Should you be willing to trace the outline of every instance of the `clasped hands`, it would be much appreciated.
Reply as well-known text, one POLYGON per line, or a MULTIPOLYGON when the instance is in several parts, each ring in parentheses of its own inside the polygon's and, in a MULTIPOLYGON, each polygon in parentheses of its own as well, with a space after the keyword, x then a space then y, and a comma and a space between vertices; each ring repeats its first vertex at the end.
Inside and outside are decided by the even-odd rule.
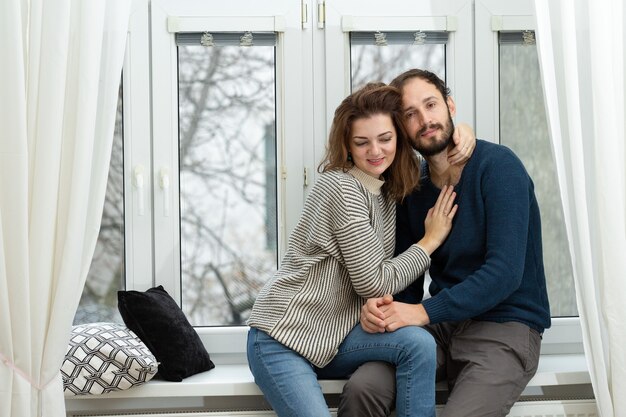
POLYGON ((429 323, 429 318, 422 304, 410 304, 394 301, 392 295, 388 294, 382 297, 368 299, 361 309, 360 323, 365 332, 372 333, 392 332, 402 327, 411 325, 418 326, 423 326, 429 323))

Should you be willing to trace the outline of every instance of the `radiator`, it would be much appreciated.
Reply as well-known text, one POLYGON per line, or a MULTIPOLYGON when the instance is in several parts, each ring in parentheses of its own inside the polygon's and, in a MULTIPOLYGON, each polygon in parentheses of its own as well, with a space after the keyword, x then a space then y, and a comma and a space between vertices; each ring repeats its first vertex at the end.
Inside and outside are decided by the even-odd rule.
MULTIPOLYGON (((596 405, 594 400, 568 400, 564 401, 533 401, 518 403, 513 407, 508 417, 598 417, 596 405)), ((127 413, 121 412, 117 414, 77 414, 76 417, 120 417, 124 416, 129 417, 275 417, 276 415, 270 411, 224 411, 220 412, 198 411, 196 412, 151 412, 147 413, 137 412, 127 413)), ((331 416, 336 417, 336 413, 331 409, 331 416)))
POLYGON ((598 417, 598 413, 595 400, 571 400, 567 401, 540 401, 516 403, 507 417, 598 417))

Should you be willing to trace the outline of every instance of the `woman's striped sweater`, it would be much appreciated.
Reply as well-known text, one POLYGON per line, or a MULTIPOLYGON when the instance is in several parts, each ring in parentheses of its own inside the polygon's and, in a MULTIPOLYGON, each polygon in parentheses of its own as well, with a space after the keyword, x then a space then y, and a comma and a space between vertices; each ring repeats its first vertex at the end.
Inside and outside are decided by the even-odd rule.
POLYGON ((323 367, 331 361, 344 338, 359 321, 360 309, 365 299, 395 293, 405 288, 425 271, 430 264, 430 258, 416 243, 399 256, 393 258, 395 243, 395 202, 384 197, 381 192, 382 182, 355 168, 348 172, 330 171, 321 175, 308 196, 300 219, 291 236, 288 247, 279 270, 260 291, 247 324, 265 332, 281 343, 302 355, 316 366, 323 367))

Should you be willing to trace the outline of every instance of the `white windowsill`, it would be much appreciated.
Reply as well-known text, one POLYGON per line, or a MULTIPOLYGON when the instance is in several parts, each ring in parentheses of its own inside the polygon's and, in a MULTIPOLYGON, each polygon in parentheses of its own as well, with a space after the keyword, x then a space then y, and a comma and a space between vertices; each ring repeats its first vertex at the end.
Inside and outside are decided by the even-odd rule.
MULTIPOLYGON (((201 373, 187 378, 181 382, 174 382, 159 380, 153 380, 143 385, 130 390, 118 391, 98 396, 86 396, 66 397, 66 400, 87 400, 97 398, 144 398, 238 396, 263 395, 255 384, 247 364, 218 364, 213 370, 201 373)), ((590 383, 589 375, 585 358, 583 354, 567 354, 565 355, 545 355, 541 357, 537 373, 530 381, 527 387, 539 387, 561 385, 586 384, 590 383)), ((320 380, 323 392, 327 394, 336 394, 341 393, 345 380, 320 380)), ((446 389, 441 386, 437 389, 446 389)))

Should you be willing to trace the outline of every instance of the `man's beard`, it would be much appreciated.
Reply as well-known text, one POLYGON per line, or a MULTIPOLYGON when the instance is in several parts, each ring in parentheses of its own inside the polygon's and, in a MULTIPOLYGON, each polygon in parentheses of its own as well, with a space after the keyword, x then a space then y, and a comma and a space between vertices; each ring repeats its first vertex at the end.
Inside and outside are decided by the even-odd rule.
POLYGON ((449 145, 453 143, 454 123, 449 112, 448 122, 444 125, 437 123, 428 125, 424 127, 417 132, 413 142, 416 150, 420 152, 421 155, 426 157, 438 154, 448 148, 449 145), (438 137, 433 141, 429 141, 429 143, 421 143, 419 139, 424 132, 433 128, 440 129, 441 139, 438 137))

